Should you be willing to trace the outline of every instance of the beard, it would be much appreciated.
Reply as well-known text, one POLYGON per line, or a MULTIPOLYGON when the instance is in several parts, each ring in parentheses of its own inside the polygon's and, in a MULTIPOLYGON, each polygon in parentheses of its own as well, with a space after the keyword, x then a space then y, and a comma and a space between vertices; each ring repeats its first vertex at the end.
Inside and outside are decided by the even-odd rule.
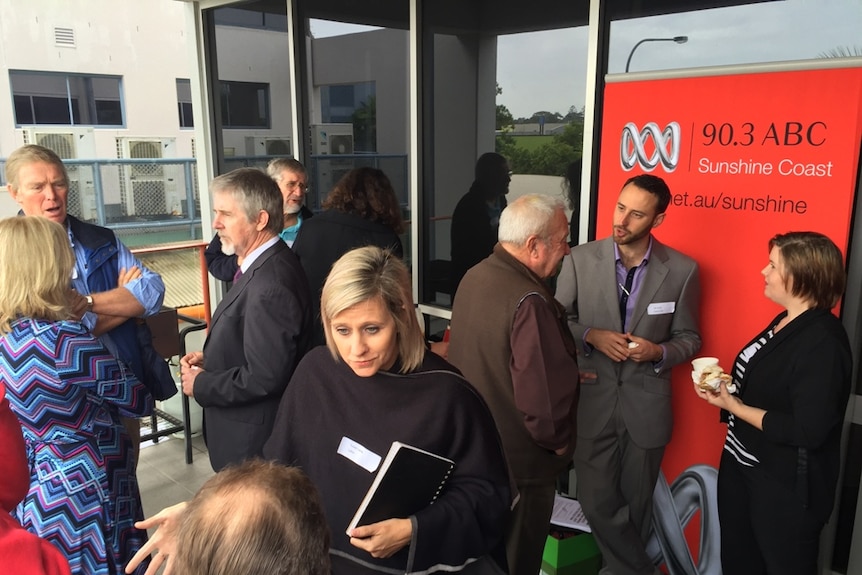
POLYGON ((221 249, 222 253, 228 256, 233 256, 236 252, 236 246, 232 243, 226 242, 222 238, 222 244, 221 249))
POLYGON ((302 207, 302 203, 292 204, 288 202, 284 202, 283 210, 285 214, 293 215, 299 213, 302 207))

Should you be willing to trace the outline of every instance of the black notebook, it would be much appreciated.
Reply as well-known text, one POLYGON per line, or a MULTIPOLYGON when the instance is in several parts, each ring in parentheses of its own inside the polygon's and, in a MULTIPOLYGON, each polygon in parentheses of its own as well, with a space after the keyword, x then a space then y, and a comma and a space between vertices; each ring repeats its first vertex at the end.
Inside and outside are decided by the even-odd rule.
POLYGON ((431 504, 439 494, 455 465, 454 461, 403 443, 395 441, 391 446, 373 482, 347 528, 347 533, 357 526, 367 525, 391 518, 406 518, 431 504))

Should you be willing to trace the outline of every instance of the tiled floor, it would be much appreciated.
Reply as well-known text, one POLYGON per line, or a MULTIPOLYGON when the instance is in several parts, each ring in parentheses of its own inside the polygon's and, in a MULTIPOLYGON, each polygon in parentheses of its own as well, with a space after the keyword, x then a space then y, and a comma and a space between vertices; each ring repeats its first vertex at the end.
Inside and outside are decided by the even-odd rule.
POLYGON ((190 499, 213 473, 202 437, 198 436, 192 438, 193 452, 193 464, 185 464, 185 445, 182 437, 178 438, 161 438, 158 444, 143 447, 140 453, 137 474, 142 497, 145 517, 149 517, 165 507, 190 499))

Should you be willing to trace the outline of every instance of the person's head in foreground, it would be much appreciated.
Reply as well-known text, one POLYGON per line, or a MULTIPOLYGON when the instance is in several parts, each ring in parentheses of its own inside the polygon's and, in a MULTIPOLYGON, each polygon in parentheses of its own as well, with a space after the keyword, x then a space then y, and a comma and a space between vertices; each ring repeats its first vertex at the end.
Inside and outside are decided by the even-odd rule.
POLYGON ((805 302, 812 309, 829 309, 836 305, 845 288, 845 272, 841 252, 831 239, 824 235, 816 232, 804 232, 790 232, 774 236, 769 243, 769 263, 762 271, 766 281, 765 295, 774 302, 786 307, 788 300, 795 299, 805 302))
POLYGON ((330 571, 329 552, 330 535, 316 488, 299 469, 260 460, 249 460, 237 466, 226 468, 208 480, 188 505, 179 530, 176 555, 172 561, 172 572, 185 575, 328 575, 330 571))
POLYGON ((507 206, 501 214, 498 235, 498 239, 503 248, 541 279, 548 279, 557 274, 563 257, 570 253, 568 243, 569 223, 566 218, 563 204, 560 199, 540 194, 530 194, 519 197, 507 206))
POLYGON ((71 305, 69 296, 71 272, 74 265, 74 258, 66 232, 61 225, 43 217, 11 217, 0 221, 0 334, 8 332, 13 321, 20 317, 28 317, 52 321, 68 320, 71 315, 71 305))
POLYGON ((411 294, 409 273, 403 262, 389 251, 374 247, 363 247, 348 252, 333 265, 322 291, 321 314, 328 348, 336 359, 340 358, 360 377, 369 377, 381 370, 389 370, 399 360, 401 373, 411 372, 421 364, 425 353, 424 337, 415 314, 411 294))

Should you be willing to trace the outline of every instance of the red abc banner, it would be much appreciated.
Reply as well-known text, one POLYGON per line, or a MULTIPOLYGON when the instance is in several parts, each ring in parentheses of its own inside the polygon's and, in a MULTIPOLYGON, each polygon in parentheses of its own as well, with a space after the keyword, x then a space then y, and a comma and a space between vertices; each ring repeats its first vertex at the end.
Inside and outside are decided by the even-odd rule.
MULTIPOLYGON (((698 355, 717 357, 728 372, 740 347, 758 333, 782 309, 764 296, 764 279, 760 272, 768 262, 768 239, 780 232, 811 230, 826 234, 846 253, 862 138, 862 68, 809 69, 621 82, 609 81, 605 93, 597 207, 597 238, 607 237, 612 232, 612 216, 618 194, 626 178, 646 171, 666 179, 673 196, 664 223, 655 230, 654 237, 698 260, 702 287, 701 330, 704 345, 698 355)), ((718 410, 699 399, 692 389, 689 364, 676 367, 673 376, 674 433, 664 458, 663 469, 669 481, 695 463, 718 464, 726 429, 718 420, 718 410)))

